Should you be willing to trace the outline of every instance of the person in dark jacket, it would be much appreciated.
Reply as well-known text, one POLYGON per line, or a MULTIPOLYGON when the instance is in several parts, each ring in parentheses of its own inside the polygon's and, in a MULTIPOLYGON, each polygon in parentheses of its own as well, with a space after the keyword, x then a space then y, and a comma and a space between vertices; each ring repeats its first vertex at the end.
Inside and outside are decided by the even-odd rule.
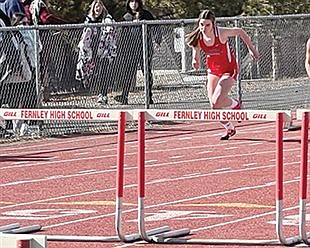
POLYGON ((0 8, 0 23, 1 21, 0 25, 1 27, 10 26, 10 19, 0 8))
MULTIPOLYGON (((123 73, 119 73, 120 77, 117 81, 121 82, 123 87, 121 95, 115 97, 115 100, 120 102, 123 104, 128 104, 128 97, 131 85, 136 78, 136 75, 139 64, 140 65, 142 72, 147 74, 148 104, 154 104, 152 90, 153 83, 152 66, 152 59, 154 51, 154 45, 159 46, 162 38, 160 30, 158 30, 158 26, 148 26, 147 42, 148 48, 148 54, 147 59, 148 67, 148 71, 144 72, 143 47, 142 26, 138 26, 125 26, 119 41, 119 49, 123 51, 118 53, 123 55, 120 67, 124 67, 119 71, 125 71, 126 75, 123 73)), ((123 17, 123 21, 155 20, 155 18, 150 11, 145 9, 142 0, 128 0, 126 4, 126 12, 123 17)))

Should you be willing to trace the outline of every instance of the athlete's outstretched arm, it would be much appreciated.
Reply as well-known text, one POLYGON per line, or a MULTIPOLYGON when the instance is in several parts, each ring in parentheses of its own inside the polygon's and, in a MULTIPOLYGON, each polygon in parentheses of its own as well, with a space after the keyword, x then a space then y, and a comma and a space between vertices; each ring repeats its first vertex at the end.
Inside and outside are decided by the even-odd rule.
POLYGON ((198 46, 194 47, 192 47, 192 67, 196 70, 198 70, 200 66, 200 47, 198 46))
POLYGON ((305 67, 308 75, 310 78, 310 40, 309 38, 306 46, 306 54, 305 67))
POLYGON ((260 58, 260 54, 259 53, 254 46, 248 34, 241 28, 222 28, 221 31, 221 35, 223 38, 223 40, 228 40, 229 37, 239 36, 247 46, 250 54, 253 58, 257 60, 260 58))

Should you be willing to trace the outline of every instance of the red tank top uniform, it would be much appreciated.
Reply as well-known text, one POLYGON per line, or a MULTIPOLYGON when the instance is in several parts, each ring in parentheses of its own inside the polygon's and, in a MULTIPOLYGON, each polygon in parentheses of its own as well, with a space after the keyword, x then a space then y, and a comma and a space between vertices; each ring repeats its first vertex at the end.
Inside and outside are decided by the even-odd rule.
POLYGON ((208 73, 220 77, 226 74, 230 76, 236 80, 238 73, 238 68, 235 56, 231 48, 230 47, 228 42, 224 43, 225 44, 221 43, 219 36, 218 28, 215 28, 214 33, 215 31, 215 38, 214 43, 211 47, 206 45, 202 38, 198 41, 201 48, 206 54, 206 65, 208 69, 208 73))

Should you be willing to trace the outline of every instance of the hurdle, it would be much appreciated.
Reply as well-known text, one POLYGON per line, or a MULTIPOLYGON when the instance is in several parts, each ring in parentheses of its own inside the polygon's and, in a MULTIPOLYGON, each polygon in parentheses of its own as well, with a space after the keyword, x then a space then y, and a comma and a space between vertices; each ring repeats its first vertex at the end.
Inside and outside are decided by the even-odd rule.
POLYGON ((152 109, 150 110, 142 110, 138 113, 139 119, 138 123, 139 141, 138 157, 139 175, 139 227, 140 233, 144 240, 148 242, 179 244, 205 244, 209 245, 216 244, 247 245, 293 245, 303 242, 299 236, 286 238, 284 237, 283 228, 283 129, 284 121, 286 122, 290 121, 291 117, 290 111, 275 111, 253 110, 189 110, 191 109, 161 110, 152 109), (247 240, 225 239, 202 239, 170 238, 165 236, 165 234, 156 239, 149 237, 145 234, 144 219, 144 201, 145 173, 145 167, 144 163, 145 159, 145 139, 144 134, 145 124, 145 120, 170 121, 255 121, 268 122, 272 121, 276 122, 276 234, 279 239, 267 240, 247 240))
MULTIPOLYGON (((124 188, 124 159, 125 137, 126 119, 132 119, 130 114, 122 110, 96 109, 14 109, 0 108, 0 119, 9 120, 68 120, 99 121, 118 121, 118 131, 117 166, 117 191, 115 219, 115 228, 118 234, 114 236, 98 236, 66 235, 46 235, 47 241, 97 242, 116 242, 120 241, 129 242, 134 242, 142 239, 142 236, 138 233, 131 234, 126 236, 122 233, 121 221, 122 211, 122 200, 124 188)), ((28 232, 38 231, 40 226, 38 225, 29 227, 28 229, 22 229, 17 225, 6 227, 8 233, 21 233, 15 228, 19 228, 19 231, 28 232)), ((146 235, 155 235, 170 231, 168 225, 163 227, 157 228, 148 231, 146 235)))
POLYGON ((299 219, 299 232, 302 239, 305 244, 310 245, 309 235, 306 231, 306 208, 307 190, 308 162, 308 144, 309 130, 308 132, 309 124, 309 117, 310 109, 297 109, 296 114, 297 120, 302 120, 301 129, 301 153, 300 176, 300 196, 299 219))
MULTIPOLYGON (((125 139, 126 117, 126 112, 121 112, 119 117, 118 124, 118 134, 117 167, 117 182, 116 189, 117 193, 116 202, 116 212, 115 225, 116 231, 120 240, 124 242, 133 242, 138 239, 140 239, 143 237, 139 234, 135 235, 125 235, 122 230, 122 214, 124 190, 124 166, 125 144, 125 139)), ((157 228, 148 231, 146 235, 154 235, 170 231, 169 226, 165 226, 157 228)))

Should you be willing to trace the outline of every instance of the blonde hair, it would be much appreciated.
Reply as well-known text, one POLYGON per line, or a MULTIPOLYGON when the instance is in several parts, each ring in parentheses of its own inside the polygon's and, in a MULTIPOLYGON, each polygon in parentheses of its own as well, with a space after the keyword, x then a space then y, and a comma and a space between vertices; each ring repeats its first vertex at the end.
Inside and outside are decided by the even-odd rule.
POLYGON ((22 25, 26 25, 26 24, 28 25, 29 23, 27 17, 24 13, 20 12, 15 12, 17 13, 14 13, 11 19, 11 25, 13 26, 22 25), (25 17, 27 20, 28 21, 22 22, 21 22, 25 17))
POLYGON ((103 19, 107 16, 108 12, 104 4, 101 0, 94 0, 91 4, 89 12, 89 16, 92 18, 96 18, 94 17, 95 15, 95 6, 96 4, 100 4, 101 5, 103 9, 101 15, 98 17, 97 18, 103 19))
POLYGON ((196 47, 198 44, 199 39, 201 39, 201 33, 199 27, 199 23, 201 19, 211 20, 213 24, 214 27, 215 23, 215 14, 210 10, 203 10, 200 14, 197 23, 197 25, 194 30, 185 36, 185 41, 188 46, 196 47))

